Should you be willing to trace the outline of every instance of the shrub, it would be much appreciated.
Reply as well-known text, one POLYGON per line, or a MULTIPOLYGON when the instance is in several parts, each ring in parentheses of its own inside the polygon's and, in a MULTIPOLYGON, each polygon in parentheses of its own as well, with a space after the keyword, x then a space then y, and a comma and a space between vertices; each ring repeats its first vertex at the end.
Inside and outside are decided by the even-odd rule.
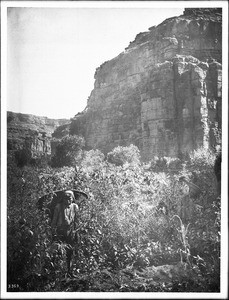
POLYGON ((119 146, 115 148, 110 152, 107 155, 107 161, 117 166, 121 166, 127 163, 131 165, 139 165, 140 163, 140 152, 137 146, 131 144, 130 146, 126 147, 119 146))
POLYGON ((181 160, 177 158, 163 157, 158 157, 156 156, 150 163, 150 167, 149 169, 154 172, 171 172, 176 173, 182 169, 182 162, 181 160))
POLYGON ((85 146, 85 142, 83 137, 79 136, 64 136, 57 144, 55 153, 51 160, 51 164, 53 167, 74 166, 76 163, 81 157, 82 153, 81 149, 85 146))
POLYGON ((89 173, 95 171, 97 171, 102 168, 105 163, 105 156, 100 150, 96 149, 96 150, 85 151, 83 157, 81 164, 80 164, 84 171, 89 173))
POLYGON ((24 167, 24 166, 29 164, 31 160, 31 153, 28 149, 24 148, 23 149, 17 150, 15 153, 15 157, 17 165, 17 166, 21 168, 24 167))
POLYGON ((216 178, 214 172, 214 166, 216 154, 208 149, 200 148, 194 151, 190 155, 190 159, 186 162, 185 166, 185 170, 189 172, 189 178, 202 189, 203 193, 201 195, 202 199, 201 201, 203 205, 207 206, 212 203, 216 199, 217 195, 217 191, 216 189, 217 185, 216 178))

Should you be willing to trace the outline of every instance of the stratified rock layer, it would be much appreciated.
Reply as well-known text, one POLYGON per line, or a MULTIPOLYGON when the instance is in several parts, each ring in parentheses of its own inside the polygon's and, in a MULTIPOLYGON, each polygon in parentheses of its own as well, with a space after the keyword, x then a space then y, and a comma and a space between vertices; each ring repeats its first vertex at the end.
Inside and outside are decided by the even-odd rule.
POLYGON ((152 27, 146 32, 138 34, 133 42, 119 55, 113 59, 104 63, 96 70, 94 88, 88 100, 86 109, 75 117, 70 126, 70 133, 84 136, 87 148, 97 148, 106 153, 119 145, 126 146, 133 143, 139 147, 143 159, 147 160, 152 158, 156 155, 161 156, 178 156, 183 153, 189 152, 201 146, 208 147, 215 143, 214 131, 216 126, 221 127, 221 86, 222 80, 221 67, 222 45, 222 16, 221 9, 192 9, 184 10, 184 15, 168 19, 156 27, 152 27))
POLYGON ((52 134, 58 126, 63 126, 71 121, 64 119, 50 119, 46 117, 40 117, 32 115, 19 113, 7 112, 7 147, 8 151, 22 149, 26 149, 30 152, 32 157, 34 158, 42 156, 51 156, 51 144, 52 134))

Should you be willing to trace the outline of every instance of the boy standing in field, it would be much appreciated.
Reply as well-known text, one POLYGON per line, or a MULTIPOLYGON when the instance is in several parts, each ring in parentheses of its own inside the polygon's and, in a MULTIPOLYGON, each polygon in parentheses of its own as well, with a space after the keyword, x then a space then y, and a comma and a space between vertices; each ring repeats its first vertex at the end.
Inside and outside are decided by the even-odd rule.
POLYGON ((79 208, 75 201, 74 193, 70 190, 64 192, 64 196, 61 202, 56 205, 54 212, 53 218, 51 223, 51 227, 55 230, 58 237, 61 241, 69 245, 66 247, 66 251, 67 269, 68 275, 72 276, 70 269, 71 269, 71 263, 73 252, 74 238, 74 234, 75 224, 79 208))

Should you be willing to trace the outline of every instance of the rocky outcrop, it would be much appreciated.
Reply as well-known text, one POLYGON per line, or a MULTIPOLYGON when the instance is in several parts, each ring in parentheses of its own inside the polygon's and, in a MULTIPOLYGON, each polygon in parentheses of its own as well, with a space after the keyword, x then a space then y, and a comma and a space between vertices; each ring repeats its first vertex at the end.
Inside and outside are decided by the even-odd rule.
POLYGON ((152 159, 155 155, 162 156, 178 156, 202 146, 210 147, 215 142, 214 129, 221 126, 221 90, 222 78, 221 67, 222 45, 222 18, 221 9, 185 9, 183 15, 166 20, 157 26, 150 27, 149 31, 138 34, 133 42, 129 44, 125 51, 113 59, 104 63, 96 70, 94 88, 88 100, 86 109, 81 113, 75 116, 70 126, 70 133, 84 136, 87 148, 97 148, 106 153, 119 145, 126 146, 133 143, 138 146, 144 160, 152 159))
POLYGON ((70 122, 69 120, 65 119, 50 119, 46 117, 40 117, 32 115, 19 113, 7 112, 7 151, 14 150, 25 149, 30 151, 32 158, 36 158, 42 156, 46 156, 51 155, 51 142, 52 134, 58 126, 62 126, 70 122))

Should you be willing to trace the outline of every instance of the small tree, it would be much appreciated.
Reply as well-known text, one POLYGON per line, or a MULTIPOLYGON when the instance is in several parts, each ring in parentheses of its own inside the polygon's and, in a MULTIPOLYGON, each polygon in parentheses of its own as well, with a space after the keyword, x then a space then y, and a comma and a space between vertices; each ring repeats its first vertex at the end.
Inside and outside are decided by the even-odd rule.
POLYGON ((121 166, 125 164, 126 163, 137 165, 141 164, 140 163, 140 152, 137 146, 136 146, 132 144, 130 146, 126 147, 119 146, 115 148, 110 152, 107 155, 107 161, 118 166, 121 166))
POLYGON ((75 136, 66 136, 61 139, 58 144, 57 144, 55 153, 51 160, 51 165, 54 167, 72 166, 73 165, 80 159, 82 153, 82 149, 85 145, 85 141, 83 137, 74 135, 75 136))

